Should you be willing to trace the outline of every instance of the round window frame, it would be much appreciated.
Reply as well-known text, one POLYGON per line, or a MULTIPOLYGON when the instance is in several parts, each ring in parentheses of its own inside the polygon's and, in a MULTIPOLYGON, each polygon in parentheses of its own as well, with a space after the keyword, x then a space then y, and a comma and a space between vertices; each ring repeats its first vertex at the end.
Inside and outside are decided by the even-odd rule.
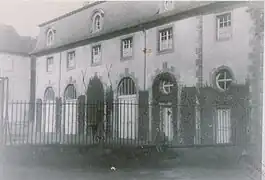
POLYGON ((214 76, 214 85, 219 91, 224 92, 229 90, 231 86, 234 82, 234 74, 232 70, 228 67, 227 66, 224 66, 220 67, 215 71, 214 76), (224 71, 228 72, 231 78, 231 82, 229 86, 225 89, 221 88, 221 87, 218 82, 219 82, 217 78, 218 78, 218 74, 219 74, 223 71, 224 71))
POLYGON ((174 83, 169 81, 163 80, 160 82, 160 88, 159 88, 162 94, 167 95, 171 94, 172 92, 173 86, 174 88, 174 83), (165 86, 167 82, 171 82, 170 83, 171 86, 169 86, 170 90, 170 92, 166 91, 165 86))

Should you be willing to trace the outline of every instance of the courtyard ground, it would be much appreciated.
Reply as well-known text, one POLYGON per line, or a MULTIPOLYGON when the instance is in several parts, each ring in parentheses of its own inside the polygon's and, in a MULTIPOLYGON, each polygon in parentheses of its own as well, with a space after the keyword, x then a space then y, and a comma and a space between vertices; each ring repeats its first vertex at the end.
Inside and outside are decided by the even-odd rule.
POLYGON ((162 180, 221 180, 249 180, 255 179, 255 175, 257 175, 258 171, 248 166, 238 166, 229 162, 217 162, 221 160, 211 160, 211 164, 206 160, 202 162, 201 158, 195 158, 189 155, 185 159, 170 155, 170 158, 157 158, 163 155, 155 154, 143 160, 136 160, 136 157, 126 155, 126 157, 119 152, 117 156, 110 155, 108 153, 100 158, 89 151, 89 155, 85 154, 69 153, 47 153, 40 158, 31 160, 25 155, 23 155, 23 160, 17 161, 15 157, 18 156, 18 150, 14 155, 14 150, 8 150, 13 154, 1 162, 1 172, 0 179, 3 180, 55 180, 109 180, 162 180), (117 169, 115 170, 111 170, 112 165, 117 169))

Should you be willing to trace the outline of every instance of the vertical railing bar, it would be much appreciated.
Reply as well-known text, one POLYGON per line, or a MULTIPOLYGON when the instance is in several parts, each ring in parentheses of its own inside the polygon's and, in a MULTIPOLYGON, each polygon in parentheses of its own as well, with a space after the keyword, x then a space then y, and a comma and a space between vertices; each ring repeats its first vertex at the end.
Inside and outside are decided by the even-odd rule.
POLYGON ((52 126, 52 140, 51 138, 52 144, 57 143, 57 128, 56 130, 57 126, 56 128, 57 124, 57 104, 58 100, 56 98, 53 104, 52 109, 53 113, 51 114, 53 114, 52 119, 52 123, 53 121, 52 126))
POLYGON ((65 126, 66 126, 65 122, 67 121, 65 121, 66 117, 65 114, 66 110, 65 109, 66 105, 65 104, 65 99, 62 103, 62 120, 61 118, 62 124, 61 123, 62 131, 61 129, 62 136, 61 134, 62 138, 62 142, 64 145, 65 141, 65 133, 66 135, 65 131, 66 132, 65 128, 66 130, 65 126))
MULTIPOLYGON (((12 138, 13 133, 14 119, 14 103, 15 103, 12 99, 11 104, 11 121, 9 121, 11 126, 9 130, 10 130, 8 135, 9 137, 9 141, 13 141, 12 140, 13 136, 12 138)), ((11 143, 13 142, 9 142, 11 143)))
POLYGON ((52 132, 50 132, 51 130, 49 129, 53 128, 50 126, 54 125, 52 123, 52 118, 53 114, 51 114, 52 112, 52 107, 54 100, 53 101, 49 101, 48 104, 49 104, 48 113, 49 111, 48 116, 48 123, 49 121, 48 125, 48 129, 47 132, 48 130, 47 144, 51 143, 50 140, 52 132))
POLYGON ((52 132, 51 141, 53 145, 56 141, 57 134, 56 131, 56 118, 57 114, 56 114, 57 112, 56 111, 57 101, 56 98, 52 105, 52 113, 53 111, 52 116, 52 132))
POLYGON ((74 126, 73 124, 74 134, 74 143, 76 146, 77 142, 77 128, 76 130, 77 126, 76 122, 77 118, 76 120, 77 112, 76 110, 75 112, 75 106, 76 108, 74 101, 72 101, 72 108, 73 106, 72 111, 73 122, 74 126))
POLYGON ((71 133, 71 145, 75 144, 74 143, 74 134, 73 127, 73 123, 72 112, 73 114, 72 109, 72 105, 71 101, 67 103, 69 103, 69 115, 70 123, 70 127, 71 131, 70 129, 71 133))
POLYGON ((35 105, 35 113, 34 117, 35 127, 35 133, 34 144, 37 144, 37 139, 41 140, 40 139, 41 139, 40 136, 41 138, 42 128, 42 119, 43 119, 41 116, 39 120, 39 113, 42 115, 43 113, 42 109, 43 105, 41 100, 41 104, 40 101, 35 101, 33 102, 35 105), (37 124, 39 126, 40 126, 40 132, 39 132, 38 131, 38 129, 37 124), (37 120, 38 121, 40 121, 40 125, 39 125, 38 124, 37 120), (39 137, 38 139, 38 132, 39 133, 39 137), (40 108, 41 106, 41 110, 40 108), (40 112, 38 111, 42 111, 40 112))
POLYGON ((128 138, 128 115, 127 117, 128 113, 128 112, 125 111, 129 109, 126 109, 126 104, 127 104, 125 100, 123 100, 123 109, 124 109, 123 113, 125 122, 124 125, 124 129, 123 134, 124 132, 123 138, 124 136, 123 141, 123 145, 126 145, 128 138))
POLYGON ((34 114, 32 121, 33 122, 32 129, 32 134, 31 138, 32 140, 32 144, 36 144, 33 142, 36 141, 37 137, 37 117, 36 119, 37 113, 37 107, 38 107, 36 102, 34 101, 30 102, 33 104, 34 108, 33 114, 34 114), (34 130, 35 128, 35 133, 36 137, 34 139, 34 130))
POLYGON ((76 127, 75 123, 74 114, 75 113, 74 110, 74 104, 71 100, 71 104, 72 110, 71 110, 72 124, 73 138, 74 143, 73 141, 73 144, 76 144, 76 131, 75 127, 76 127))
POLYGON ((84 144, 87 145, 87 138, 88 134, 87 133, 87 128, 88 126, 87 123, 88 125, 87 120, 87 107, 86 100, 84 100, 83 105, 84 106, 83 109, 83 114, 84 112, 83 116, 84 118, 82 123, 84 127, 83 128, 83 132, 82 132, 84 137, 83 138, 83 146, 84 144))
POLYGON ((19 142, 21 145, 21 139, 25 138, 22 136, 24 136, 23 131, 24 128, 23 127, 24 122, 23 121, 23 116, 22 118, 23 114, 23 108, 22 104, 23 106, 22 101, 21 99, 19 103, 20 103, 20 116, 19 121, 20 133, 21 133, 19 138, 19 142))
POLYGON ((58 111, 58 113, 56 121, 59 121, 59 123, 57 123, 57 128, 59 129, 56 129, 57 135, 58 133, 58 142, 61 143, 62 129, 62 99, 59 99, 59 104, 57 109, 56 112, 58 111))
POLYGON ((49 105, 48 110, 48 127, 47 132, 48 130, 47 137, 47 144, 49 144, 50 138, 50 133, 51 119, 50 117, 52 116, 51 113, 51 107, 54 100, 52 101, 48 101, 48 107, 49 105))
POLYGON ((48 109, 47 107, 48 112, 47 110, 46 121, 49 122, 45 125, 47 126, 46 129, 47 127, 47 132, 45 132, 45 140, 48 142, 43 142, 48 144, 50 135, 49 134, 50 120, 50 109, 51 101, 48 101, 47 99, 47 103, 48 109), (47 138, 46 136, 47 134, 47 138))
POLYGON ((40 142, 41 144, 46 141, 46 131, 47 115, 47 100, 44 100, 43 102, 41 111, 43 112, 41 118, 42 116, 43 121, 42 122, 42 132, 40 134, 40 142))
POLYGON ((18 101, 19 100, 15 101, 15 114, 14 129, 14 136, 13 136, 15 139, 12 138, 12 141, 15 141, 14 143, 16 144, 18 142, 16 142, 16 137, 19 136, 19 128, 17 126, 18 112, 18 108, 19 104, 18 106, 18 101))
POLYGON ((26 124, 28 124, 27 127, 27 141, 26 139, 27 144, 29 144, 29 140, 30 130, 30 122, 29 118, 31 117, 29 113, 30 111, 29 112, 30 108, 29 110, 29 105, 27 101, 23 101, 25 102, 26 110, 26 117, 24 118, 26 118, 28 123, 26 124))
MULTIPOLYGON (((134 140, 135 138, 133 135, 133 127, 135 127, 135 126, 136 121, 133 120, 133 103, 131 99, 130 102, 130 128, 131 130, 130 131, 131 135, 130 133, 131 138, 130 142, 132 146, 133 142, 133 138, 134 140)), ((135 128, 134 129, 135 131, 135 128)))
POLYGON ((79 133, 80 129, 79 126, 80 128, 79 122, 80 124, 79 119, 79 115, 80 117, 79 112, 80 114, 79 109, 79 104, 77 99, 75 102, 75 110, 76 114, 75 112, 75 117, 76 121, 75 119, 76 129, 77 140, 77 144, 79 144, 80 146, 81 142, 81 133, 79 133))
POLYGON ((65 123, 65 134, 64 132, 65 139, 65 143, 68 144, 69 142, 69 135, 68 137, 69 133, 69 119, 67 115, 68 115, 68 104, 66 100, 65 102, 65 110, 64 115, 65 115, 64 119, 65 123))
POLYGON ((65 114, 64 112, 65 116, 64 118, 65 120, 65 126, 66 124, 65 131, 65 135, 64 133, 65 137, 65 143, 68 144, 69 142, 69 124, 68 109, 68 103, 69 102, 65 101, 65 114))
POLYGON ((55 112, 56 108, 56 99, 55 99, 52 104, 52 109, 51 107, 52 115, 52 119, 51 117, 52 122, 51 131, 52 132, 51 135, 51 144, 54 144, 54 138, 56 135, 56 120, 55 122, 56 116, 56 110, 55 112))
POLYGON ((47 133, 46 130, 47 132, 46 128, 47 130, 48 117, 47 119, 48 115, 48 102, 49 101, 45 100, 44 113, 44 118, 43 116, 44 120, 44 131, 42 137, 43 140, 41 142, 45 144, 47 138, 46 133, 47 133))

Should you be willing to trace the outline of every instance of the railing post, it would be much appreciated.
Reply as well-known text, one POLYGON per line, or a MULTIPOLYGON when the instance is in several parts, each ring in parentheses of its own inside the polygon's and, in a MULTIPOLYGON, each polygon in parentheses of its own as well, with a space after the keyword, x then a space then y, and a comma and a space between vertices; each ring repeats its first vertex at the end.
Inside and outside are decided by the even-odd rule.
POLYGON ((35 121, 36 125, 36 132, 41 132, 42 118, 42 101, 41 99, 37 99, 36 102, 36 123, 35 121))
POLYGON ((111 113, 113 109, 113 91, 111 87, 110 88, 106 93, 106 122, 107 120, 106 125, 106 131, 108 134, 109 135, 113 135, 111 134, 110 134, 111 132, 112 134, 111 129, 113 129, 112 125, 111 124, 111 113))
POLYGON ((138 105, 139 111, 139 120, 138 124, 139 134, 139 140, 146 141, 148 140, 149 128, 149 105, 148 103, 149 95, 148 91, 139 91, 139 97, 138 102, 139 100, 139 107, 138 105))
POLYGON ((60 133, 61 131, 61 123, 62 107, 62 99, 57 97, 56 100, 56 116, 55 123, 56 133, 60 133))
POLYGON ((77 102, 78 106, 78 111, 77 109, 78 117, 77 115, 78 121, 77 119, 78 125, 78 134, 80 135, 84 134, 85 128, 85 108, 86 96, 84 95, 80 95, 82 96, 79 96, 77 101, 79 102, 77 102))

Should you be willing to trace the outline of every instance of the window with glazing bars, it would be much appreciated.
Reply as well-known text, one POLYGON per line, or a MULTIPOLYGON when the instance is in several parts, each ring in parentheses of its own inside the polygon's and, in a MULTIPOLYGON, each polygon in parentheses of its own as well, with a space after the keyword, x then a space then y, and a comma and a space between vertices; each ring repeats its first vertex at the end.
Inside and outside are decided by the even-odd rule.
POLYGON ((173 49, 173 28, 169 28, 159 31, 159 51, 163 51, 173 49))
POLYGON ((122 42, 122 56, 123 58, 127 57, 131 57, 133 52, 133 46, 132 48, 133 44, 133 38, 131 37, 129 38, 123 39, 122 42))
POLYGON ((217 109, 216 133, 216 142, 217 144, 230 143, 231 141, 231 110, 229 109, 217 109))

